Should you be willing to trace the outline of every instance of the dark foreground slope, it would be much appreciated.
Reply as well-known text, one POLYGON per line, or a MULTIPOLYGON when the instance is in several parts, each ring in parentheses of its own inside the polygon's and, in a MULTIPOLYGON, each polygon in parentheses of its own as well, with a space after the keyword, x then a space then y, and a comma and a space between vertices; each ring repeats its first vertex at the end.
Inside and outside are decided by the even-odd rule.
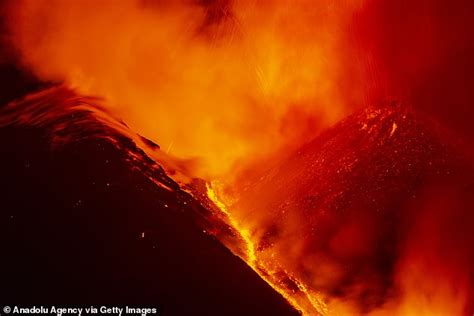
MULTIPOLYGON (((153 178, 164 186, 155 185, 136 164, 132 167, 128 150, 140 154, 133 144, 93 120, 86 111, 56 117, 52 124, 33 127, 7 124, 0 129, 0 248, 3 252, 0 274, 2 304, 48 305, 71 304, 158 306, 163 315, 296 315, 295 311, 269 286, 243 262, 212 237, 204 232, 197 223, 201 214, 206 212, 193 198, 184 192, 157 167, 153 178), (85 137, 69 139, 58 147, 51 143, 51 137, 64 140, 68 132, 85 137), (59 125, 59 133, 50 134, 59 125), (83 127, 84 122, 92 123, 83 127)), ((29 114, 41 116, 41 112, 33 112, 29 114)))

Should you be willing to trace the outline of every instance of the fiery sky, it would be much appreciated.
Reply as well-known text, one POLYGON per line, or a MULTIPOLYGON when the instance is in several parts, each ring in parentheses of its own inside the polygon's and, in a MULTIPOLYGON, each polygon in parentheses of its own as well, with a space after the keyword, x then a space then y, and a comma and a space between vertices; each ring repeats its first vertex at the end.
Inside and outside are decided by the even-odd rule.
POLYGON ((116 107, 114 111, 135 130, 159 143, 164 150, 182 158, 199 158, 202 163, 197 173, 200 177, 214 177, 225 173, 239 161, 262 156, 287 145, 307 141, 325 127, 335 122, 364 100, 364 90, 360 68, 349 27, 353 14, 362 7, 362 0, 343 1, 336 4, 332 1, 238 1, 234 2, 216 1, 203 2, 191 1, 66 1, 46 0, 42 1, 16 1, 12 3, 10 17, 13 42, 20 52, 22 63, 44 80, 65 82, 82 93, 105 97, 116 107))

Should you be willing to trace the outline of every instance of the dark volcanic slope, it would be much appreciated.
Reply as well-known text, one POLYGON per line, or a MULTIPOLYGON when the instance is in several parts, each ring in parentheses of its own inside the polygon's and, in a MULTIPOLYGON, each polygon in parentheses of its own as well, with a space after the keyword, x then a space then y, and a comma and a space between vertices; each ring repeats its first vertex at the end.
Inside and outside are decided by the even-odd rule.
MULTIPOLYGON (((153 178, 164 186, 154 184, 137 164, 131 164, 129 150, 137 157, 142 155, 133 144, 93 119, 88 111, 77 111, 51 117, 51 124, 40 124, 36 127, 9 125, 0 128, 1 159, 0 164, 0 248, 2 252, 2 263, 0 272, 2 303, 43 304, 118 304, 159 306, 165 315, 296 315, 295 311, 245 264, 211 236, 203 232, 196 222, 205 210, 163 173, 162 168, 154 168, 153 178), (59 146, 52 146, 51 138, 64 140, 69 134, 75 136, 59 146)), ((60 102, 61 98, 70 102, 71 92, 53 89, 42 99, 45 104, 29 114, 29 122, 45 114, 40 110, 52 102, 60 102)))
POLYGON ((444 145, 424 123, 419 121, 416 115, 410 111, 398 106, 379 109, 368 109, 352 115, 299 149, 287 159, 274 168, 267 171, 258 181, 251 184, 254 188, 253 192, 257 196, 268 191, 269 199, 249 197, 250 204, 259 199, 268 206, 283 211, 283 201, 291 201, 289 207, 296 206, 292 203, 298 203, 298 208, 309 211, 309 217, 316 216, 315 212, 310 211, 321 207, 336 210, 342 210, 357 202, 368 206, 374 210, 382 210, 391 202, 386 199, 398 199, 398 194, 407 195, 426 177, 448 172, 448 156, 444 145))

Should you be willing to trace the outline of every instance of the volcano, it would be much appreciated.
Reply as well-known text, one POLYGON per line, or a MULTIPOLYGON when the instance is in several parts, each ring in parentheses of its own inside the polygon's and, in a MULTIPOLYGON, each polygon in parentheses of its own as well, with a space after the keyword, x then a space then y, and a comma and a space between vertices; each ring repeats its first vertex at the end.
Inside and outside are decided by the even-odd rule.
MULTIPOLYGON (((365 109, 348 117, 280 161, 269 162, 266 169, 261 167, 245 172, 236 191, 240 193, 230 208, 236 210, 237 220, 246 223, 254 238, 257 255, 261 264, 274 267, 284 275, 288 275, 314 293, 324 293, 329 306, 350 301, 351 313, 362 314, 383 310, 388 303, 417 289, 403 287, 400 274, 413 272, 400 272, 405 264, 419 264, 424 267, 419 280, 436 278, 439 273, 447 275, 447 283, 440 282, 431 291, 435 292, 445 287, 464 293, 467 299, 455 310, 462 314, 472 301, 472 277, 465 281, 464 276, 469 275, 474 254, 471 245, 474 237, 467 232, 459 233, 458 228, 473 220, 473 170, 468 158, 444 129, 427 117, 407 106, 393 103, 379 107, 365 109), (466 282, 465 288, 458 290, 458 265, 462 272, 462 282, 466 282), (445 260, 444 252, 450 253, 460 261, 445 260), (424 227, 426 223, 433 223, 428 227, 424 227)), ((434 304, 429 297, 434 293, 422 293, 427 305, 434 304)), ((423 310, 428 313, 443 309, 439 306, 423 310)), ((290 286, 286 286, 286 292, 295 291, 290 286)), ((446 314, 457 313, 447 309, 446 314)))
POLYGON ((0 0, 0 228, 2 304, 0 311, 9 312, 10 306, 36 312, 35 306, 90 307, 156 309, 156 315, 284 315, 325 316, 465 316, 474 314, 474 139, 473 118, 474 51, 473 0, 436 1, 329 1, 235 1, 225 0, 185 1, 130 0, 106 1, 0 0))
POLYGON ((402 305, 415 294, 420 295, 426 311, 443 308, 450 314, 454 309, 448 305, 431 307, 438 291, 454 288, 463 295, 457 315, 470 308, 472 279, 464 279, 471 269, 473 235, 461 227, 472 222, 472 168, 463 152, 443 129, 428 118, 408 107, 394 104, 359 111, 322 133, 309 143, 261 167, 246 170, 227 194, 234 196, 231 203, 217 202, 205 193, 205 180, 193 179, 186 184, 176 182, 171 176, 181 178, 186 174, 186 161, 178 161, 162 152, 159 145, 136 134, 102 107, 100 99, 80 96, 70 89, 60 86, 45 89, 3 106, 0 114, 1 136, 4 145, 2 186, 4 195, 2 243, 12 258, 5 267, 10 273, 3 279, 10 289, 6 298, 12 301, 19 297, 46 302, 50 296, 65 302, 93 303, 127 301, 136 304, 158 304, 169 315, 181 315, 192 310, 197 314, 297 314, 278 293, 305 315, 329 315, 340 311, 341 304, 358 314, 382 313, 395 302, 402 305), (407 284, 407 265, 419 269, 419 281, 428 283, 442 275, 443 281, 421 294, 407 284), (449 253, 456 261, 445 260, 440 253, 449 253), (41 290, 44 283, 53 281, 56 286, 41 290), (32 285, 25 289, 18 280, 28 280, 32 285), (238 305, 231 311, 227 310, 233 303, 238 305))
MULTIPOLYGON (((0 138, 2 146, 1 165, 1 199, 0 244, 4 252, 2 268, 2 301, 9 304, 73 304, 82 306, 92 304, 120 306, 125 302, 130 306, 157 308, 159 314, 168 315, 276 315, 298 315, 293 308, 243 262, 231 253, 203 228, 209 211, 181 188, 128 137, 118 130, 126 130, 126 125, 100 112, 97 99, 81 97, 68 89, 54 87, 33 94, 2 107, 0 138)), ((157 144, 143 140, 151 150, 159 150, 157 144)))

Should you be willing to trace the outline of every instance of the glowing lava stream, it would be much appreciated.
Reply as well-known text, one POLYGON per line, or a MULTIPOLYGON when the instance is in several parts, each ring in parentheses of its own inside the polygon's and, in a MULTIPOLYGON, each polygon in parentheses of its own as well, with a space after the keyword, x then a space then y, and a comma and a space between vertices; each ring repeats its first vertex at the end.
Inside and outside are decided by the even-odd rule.
POLYGON ((232 215, 225 203, 218 197, 215 189, 217 182, 206 183, 206 190, 207 196, 214 204, 218 210, 222 212, 228 223, 239 235, 241 239, 245 244, 246 257, 239 256, 237 251, 230 250, 237 255, 249 265, 257 274, 275 290, 280 294, 297 310, 305 316, 316 315, 320 316, 329 315, 328 309, 320 294, 311 292, 299 281, 286 271, 278 267, 278 262, 269 262, 259 259, 254 242, 252 240, 252 235, 250 231, 242 226, 232 215), (281 275, 288 279, 292 284, 296 285, 298 290, 287 288, 285 281, 281 275), (272 267, 273 265, 278 268, 272 267))

